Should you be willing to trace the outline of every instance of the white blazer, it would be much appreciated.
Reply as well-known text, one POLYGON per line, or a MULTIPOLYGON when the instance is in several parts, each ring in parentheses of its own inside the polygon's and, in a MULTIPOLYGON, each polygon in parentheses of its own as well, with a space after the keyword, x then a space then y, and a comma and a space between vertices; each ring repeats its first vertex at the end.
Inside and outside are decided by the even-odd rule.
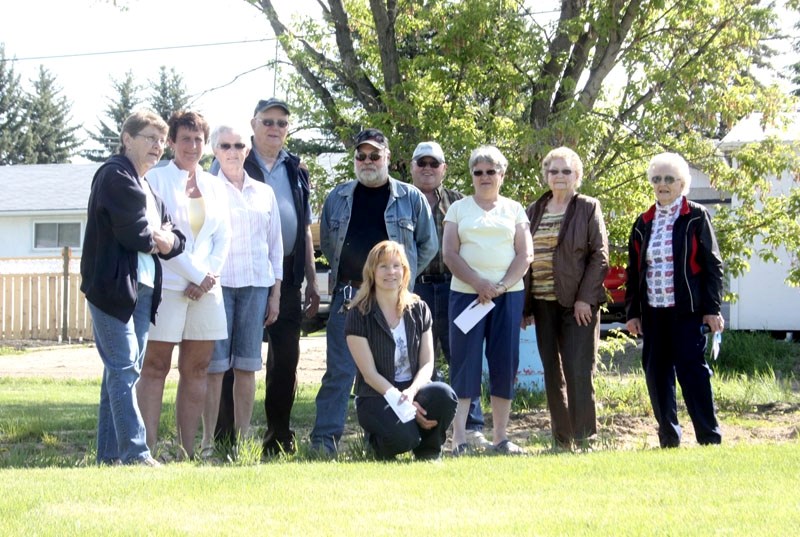
POLYGON ((185 193, 185 187, 189 174, 175 165, 174 161, 170 161, 168 165, 154 168, 147 172, 146 177, 152 188, 163 200, 172 217, 176 227, 186 235, 185 251, 170 260, 161 260, 163 268, 163 287, 171 290, 182 291, 186 288, 189 282, 199 285, 208 273, 216 275, 220 274, 230 246, 231 235, 227 192, 219 178, 206 172, 198 165, 196 171, 196 181, 205 204, 205 220, 198 234, 194 236, 189 220, 189 199, 185 193))

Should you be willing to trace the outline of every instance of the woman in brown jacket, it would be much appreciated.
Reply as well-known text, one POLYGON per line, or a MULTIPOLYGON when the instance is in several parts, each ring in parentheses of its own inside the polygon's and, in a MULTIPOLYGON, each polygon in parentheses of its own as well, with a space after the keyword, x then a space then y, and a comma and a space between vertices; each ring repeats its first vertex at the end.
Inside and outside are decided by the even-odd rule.
POLYGON ((598 200, 577 193, 583 174, 583 165, 578 155, 569 148, 561 147, 549 152, 542 164, 542 173, 550 189, 527 209, 534 246, 534 260, 526 280, 526 300, 523 325, 535 324, 537 343, 542 362, 553 437, 559 447, 572 450, 573 442, 585 448, 596 434, 596 418, 593 381, 593 374, 599 339, 599 305, 605 301, 603 282, 608 271, 608 247, 605 226, 598 200))

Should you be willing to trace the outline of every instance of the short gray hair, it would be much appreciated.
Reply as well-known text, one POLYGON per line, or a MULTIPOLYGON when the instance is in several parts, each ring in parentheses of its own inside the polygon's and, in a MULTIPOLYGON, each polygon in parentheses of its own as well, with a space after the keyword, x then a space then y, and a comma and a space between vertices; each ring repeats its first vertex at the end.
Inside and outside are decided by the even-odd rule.
POLYGON ((507 160, 497 147, 489 145, 482 145, 472 151, 469 158, 469 168, 471 172, 477 163, 486 162, 491 164, 500 169, 504 175, 508 165, 507 160))
POLYGON ((568 147, 563 146, 551 150, 543 159, 541 168, 545 183, 547 185, 548 171, 551 161, 557 158, 563 158, 575 173, 577 178, 575 186, 576 189, 580 187, 582 183, 583 173, 583 166, 582 161, 577 153, 568 147))
POLYGON ((654 169, 659 166, 670 166, 676 171, 677 179, 683 183, 682 195, 688 194, 691 186, 692 179, 689 165, 685 159, 677 153, 665 152, 655 155, 651 159, 648 166, 647 175, 648 181, 653 175, 654 169))
POLYGON ((237 134, 241 137, 243 143, 248 147, 250 146, 250 139, 246 136, 241 134, 239 130, 233 127, 228 125, 223 124, 216 127, 212 132, 209 139, 210 144, 212 151, 217 148, 219 140, 222 134, 226 133, 230 133, 237 134))

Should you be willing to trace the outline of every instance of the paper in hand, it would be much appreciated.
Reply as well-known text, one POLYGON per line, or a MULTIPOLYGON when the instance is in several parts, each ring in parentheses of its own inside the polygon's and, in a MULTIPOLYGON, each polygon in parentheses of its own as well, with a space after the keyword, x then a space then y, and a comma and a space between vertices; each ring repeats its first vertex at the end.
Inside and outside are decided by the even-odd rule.
POLYGON ((411 420, 415 419, 416 413, 416 408, 410 400, 406 399, 401 404, 400 399, 402 395, 398 389, 393 387, 384 394, 384 398, 400 420, 404 423, 410 422, 411 420))
POLYGON ((717 360, 721 344, 722 338, 721 332, 714 332, 712 339, 712 344, 711 355, 713 360, 717 360))
POLYGON ((465 334, 468 332, 495 307, 495 303, 492 301, 485 303, 480 303, 478 299, 475 299, 472 303, 463 310, 453 321, 456 326, 465 334))

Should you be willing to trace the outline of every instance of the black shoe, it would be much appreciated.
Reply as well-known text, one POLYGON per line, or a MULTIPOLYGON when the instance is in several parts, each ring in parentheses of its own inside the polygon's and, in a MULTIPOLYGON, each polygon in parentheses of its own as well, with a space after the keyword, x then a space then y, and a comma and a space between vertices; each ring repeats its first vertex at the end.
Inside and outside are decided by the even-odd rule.
POLYGON ((296 453, 296 446, 293 435, 286 439, 280 439, 273 437, 265 440, 263 444, 263 456, 273 457, 278 456, 281 454, 292 454, 296 453))

